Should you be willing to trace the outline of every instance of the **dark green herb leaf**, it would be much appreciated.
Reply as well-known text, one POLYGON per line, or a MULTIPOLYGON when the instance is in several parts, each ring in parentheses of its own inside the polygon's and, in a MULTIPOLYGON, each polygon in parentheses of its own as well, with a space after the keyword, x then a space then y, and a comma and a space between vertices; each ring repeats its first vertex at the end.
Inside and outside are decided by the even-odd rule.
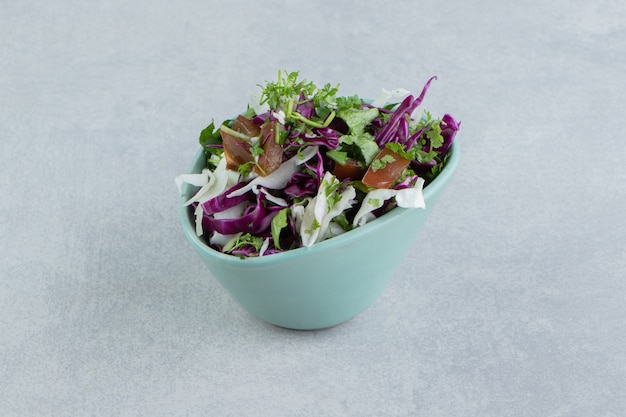
POLYGON ((199 139, 199 142, 202 147, 205 147, 209 145, 216 145, 222 143, 221 136, 219 130, 219 128, 215 128, 214 121, 212 121, 211 124, 201 131, 199 139))
POLYGON ((352 108, 348 108, 338 112, 337 116, 344 120, 350 129, 350 134, 358 136, 362 135, 365 129, 379 114, 378 109, 374 108, 360 109, 352 108))
POLYGON ((248 245, 250 245, 254 247, 256 251, 260 250, 263 244, 264 239, 262 237, 254 236, 250 233, 246 233, 241 235, 229 249, 228 252, 232 252, 233 250, 240 249, 248 245))
POLYGON ((379 170, 384 168, 387 164, 388 163, 392 163, 396 161, 396 159, 391 155, 384 155, 383 157, 379 158, 373 160, 371 166, 373 172, 375 172, 379 170))
POLYGON ((347 218, 344 212, 333 218, 333 222, 334 222, 340 226, 343 230, 347 232, 353 228, 351 223, 347 218))
POLYGON ((288 224, 287 216, 289 212, 289 208, 284 208, 277 213, 272 219, 271 224, 271 234, 274 242, 274 246, 278 249, 281 249, 280 243, 279 239, 281 230, 287 226, 288 224))
POLYGON ((348 159, 347 152, 340 151, 336 150, 329 150, 326 154, 326 156, 343 166, 344 165, 346 164, 348 159))
POLYGON ((427 137, 430 141, 431 148, 435 149, 440 147, 444 144, 444 140, 441 134, 441 128, 439 123, 435 123, 431 125, 431 129, 426 132, 427 137))
POLYGON ((336 103, 337 111, 339 112, 350 109, 360 109, 363 104, 363 100, 357 95, 346 97, 336 97, 336 103))

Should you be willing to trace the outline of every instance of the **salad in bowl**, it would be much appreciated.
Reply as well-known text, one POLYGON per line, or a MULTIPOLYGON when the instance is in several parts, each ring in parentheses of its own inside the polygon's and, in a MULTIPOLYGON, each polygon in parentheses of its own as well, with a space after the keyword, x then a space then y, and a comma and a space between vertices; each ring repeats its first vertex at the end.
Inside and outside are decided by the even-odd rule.
POLYGON ((329 84, 319 87, 312 82, 300 78, 299 72, 279 72, 277 79, 262 85, 241 114, 217 124, 213 120, 201 133, 199 138, 205 167, 199 172, 180 175, 175 179, 181 193, 186 183, 195 190, 183 203, 193 214, 195 233, 210 249, 242 259, 264 257, 311 246, 359 228, 397 208, 425 209, 423 191, 446 167, 460 123, 448 114, 438 118, 422 107, 422 102, 435 77, 428 79, 418 95, 402 89, 384 90, 375 100, 366 100, 358 96, 338 96, 339 86, 329 84))

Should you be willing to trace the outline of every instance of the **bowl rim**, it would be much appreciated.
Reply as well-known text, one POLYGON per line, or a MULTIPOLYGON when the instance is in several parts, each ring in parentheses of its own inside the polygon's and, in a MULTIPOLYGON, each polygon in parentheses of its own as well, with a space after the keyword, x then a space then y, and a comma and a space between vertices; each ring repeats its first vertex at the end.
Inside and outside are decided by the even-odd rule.
MULTIPOLYGON (((232 255, 222 253, 208 246, 195 232, 195 227, 189 212, 189 207, 185 206, 191 185, 185 183, 180 199, 180 219, 184 233, 193 246, 204 254, 224 263, 232 264, 242 267, 257 267, 284 261, 293 260, 306 255, 312 250, 323 251, 330 251, 358 238, 371 230, 382 228, 399 216, 405 216, 415 209, 398 207, 364 225, 345 233, 320 242, 308 247, 303 247, 289 250, 282 252, 260 257, 242 258, 232 255)), ((446 164, 438 176, 423 189, 424 199, 427 203, 430 198, 441 190, 451 178, 459 163, 460 157, 460 145, 459 140, 455 139, 452 144, 446 164)), ((201 147, 194 156, 187 170, 188 174, 193 172, 193 167, 204 152, 201 147)))

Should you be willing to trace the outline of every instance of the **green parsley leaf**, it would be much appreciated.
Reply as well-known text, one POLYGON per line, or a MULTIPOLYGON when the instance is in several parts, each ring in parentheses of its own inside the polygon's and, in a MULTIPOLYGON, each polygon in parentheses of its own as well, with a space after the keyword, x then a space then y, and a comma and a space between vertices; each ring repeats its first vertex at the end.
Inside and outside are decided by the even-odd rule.
POLYGON ((237 168, 238 172, 244 177, 246 177, 250 174, 256 163, 252 161, 239 165, 237 168))
POLYGON ((261 142, 262 141, 258 140, 250 147, 250 152, 252 156, 256 158, 257 157, 264 154, 264 150, 262 147, 261 142))
MULTIPOLYGON (((369 165, 380 151, 377 144, 374 139, 373 135, 366 132, 359 135, 350 134, 341 136, 340 143, 346 145, 354 145, 356 148, 353 153, 356 159, 362 159, 365 163, 365 165, 369 165)), ((348 152, 349 156, 352 153, 348 152)))
POLYGON ((379 170, 385 168, 388 163, 392 163, 396 161, 396 159, 391 155, 385 155, 381 158, 378 158, 373 161, 372 162, 371 167, 373 172, 375 172, 379 170))
POLYGON ((419 121, 415 127, 415 131, 417 131, 426 127, 432 124, 433 121, 431 113, 425 110, 422 115, 422 116, 419 121))
POLYGON ((332 221, 337 224, 345 231, 353 230, 352 229, 353 227, 351 223, 347 218, 345 212, 342 212, 342 213, 335 217, 332 221))
POLYGON ((281 249, 279 239, 281 230, 287 226, 288 224, 287 216, 289 212, 289 208, 284 208, 277 213, 272 219, 271 224, 271 234, 274 242, 274 246, 278 249, 281 249))
POLYGON ((385 145, 386 148, 390 150, 396 154, 406 159, 412 160, 414 157, 413 152, 409 151, 409 152, 405 151, 404 145, 397 143, 392 142, 385 145))
POLYGON ((278 129, 277 132, 277 143, 281 145, 281 146, 284 145, 289 135, 289 131, 288 130, 278 129))
POLYGON ((360 109, 364 101, 357 95, 347 97, 336 97, 336 103, 337 111, 340 112, 344 110, 350 109, 352 108, 356 109, 360 109))
POLYGON ((329 212, 342 198, 341 194, 337 193, 334 193, 327 196, 327 205, 329 212))
POLYGON ((214 121, 201 131, 199 138, 199 145, 204 148, 204 152, 205 154, 207 167, 216 167, 223 153, 222 141, 220 133, 220 129, 215 127, 214 121), (219 145, 221 146, 214 146, 219 145))
POLYGON ((249 119, 253 119, 256 115, 256 113, 253 108, 252 108, 248 105, 246 110, 243 114, 243 116, 249 119))
POLYGON ((356 181, 351 181, 350 183, 357 191, 358 192, 364 195, 365 195, 371 191, 372 191, 376 188, 370 187, 369 187, 364 184, 359 180, 354 180, 356 181))
POLYGON ((438 148, 442 146, 444 142, 444 140, 441 134, 441 128, 439 123, 435 123, 431 125, 431 129, 426 132, 426 136, 430 141, 431 148, 434 149, 438 148))
POLYGON ((370 164, 374 159, 380 150, 372 135, 368 133, 365 133, 356 139, 355 143, 358 147, 364 160, 366 164, 370 164))
POLYGON ((403 182, 406 178, 415 176, 416 174, 411 168, 407 167, 408 168, 405 168, 396 182, 399 183, 403 182))
POLYGON ((221 144, 222 142, 220 132, 218 127, 216 130, 215 125, 213 120, 206 128, 201 131, 199 139, 199 144, 204 147, 211 145, 221 144))
POLYGON ((348 126, 352 135, 359 136, 363 134, 365 129, 379 114, 378 109, 374 108, 361 109, 351 108, 340 110, 337 114, 348 126))
POLYGON ((370 198, 369 198, 367 202, 367 203, 373 207, 378 208, 382 205, 381 201, 380 199, 370 198))
POLYGON ((307 97, 312 96, 317 87, 311 82, 307 82, 306 80, 298 81, 299 71, 281 73, 279 70, 277 82, 267 82, 265 86, 260 86, 262 89, 260 104, 267 103, 272 110, 288 109, 289 102, 302 93, 307 97))
POLYGON ((313 105, 316 110, 326 107, 331 107, 335 106, 335 96, 339 89, 339 84, 333 87, 329 82, 323 87, 316 91, 313 97, 313 105))
POLYGON ((420 120, 413 128, 411 133, 414 133, 424 128, 425 133, 420 139, 417 144, 418 148, 426 147, 433 149, 440 148, 443 144, 444 140, 441 134, 441 125, 440 127, 441 120, 433 117, 428 111, 425 110, 420 120))
POLYGON ((345 152, 337 150, 329 150, 326 154, 326 156, 343 166, 346 164, 348 159, 347 152, 345 152))
POLYGON ((250 245, 254 247, 256 251, 260 250, 263 244, 264 239, 262 237, 254 236, 250 233, 246 233, 241 235, 237 238, 232 246, 228 248, 228 252, 232 252, 233 250, 240 249, 248 245, 250 245))

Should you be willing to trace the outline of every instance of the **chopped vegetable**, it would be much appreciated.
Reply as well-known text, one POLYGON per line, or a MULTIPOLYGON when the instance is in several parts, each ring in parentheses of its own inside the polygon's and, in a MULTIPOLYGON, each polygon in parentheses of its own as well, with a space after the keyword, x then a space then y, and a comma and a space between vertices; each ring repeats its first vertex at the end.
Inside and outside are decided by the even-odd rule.
POLYGON ((283 153, 283 148, 280 143, 280 124, 277 122, 272 123, 270 122, 263 125, 260 131, 260 136, 259 141, 262 147, 262 151, 258 158, 258 163, 255 170, 259 175, 267 176, 278 169, 282 163, 283 153))
POLYGON ((374 159, 370 165, 362 180, 362 183, 367 186, 373 188, 390 188, 397 180, 411 161, 399 155, 385 146, 374 159))
POLYGON ((425 208, 423 190, 443 169, 460 124, 447 113, 440 120, 419 107, 435 76, 428 80, 417 98, 405 89, 383 90, 378 98, 369 103, 357 96, 337 97, 338 86, 327 84, 320 88, 311 82, 299 79, 299 72, 279 72, 277 81, 268 82, 253 95, 246 111, 232 120, 227 120, 217 127, 214 122, 201 131, 199 142, 206 157, 206 168, 197 174, 184 174, 175 179, 180 191, 184 182, 198 189, 186 202, 193 210, 196 217, 196 233, 216 250, 242 258, 264 256, 310 246, 361 226, 396 207, 425 208))
POLYGON ((358 180, 362 178, 366 171, 364 167, 358 160, 346 157, 341 162, 336 160, 336 162, 334 166, 333 173, 339 180, 358 180))
POLYGON ((224 126, 221 127, 220 132, 222 139, 226 164, 227 168, 231 170, 237 170, 239 167, 248 163, 254 162, 254 158, 250 150, 251 146, 250 142, 248 140, 236 135, 237 132, 224 126))
POLYGON ((300 233, 303 246, 309 246, 325 239, 331 222, 334 218, 352 206, 352 200, 355 196, 356 192, 353 186, 341 182, 329 172, 326 172, 323 178, 316 197, 310 200, 307 205, 304 212, 300 229, 300 233))

